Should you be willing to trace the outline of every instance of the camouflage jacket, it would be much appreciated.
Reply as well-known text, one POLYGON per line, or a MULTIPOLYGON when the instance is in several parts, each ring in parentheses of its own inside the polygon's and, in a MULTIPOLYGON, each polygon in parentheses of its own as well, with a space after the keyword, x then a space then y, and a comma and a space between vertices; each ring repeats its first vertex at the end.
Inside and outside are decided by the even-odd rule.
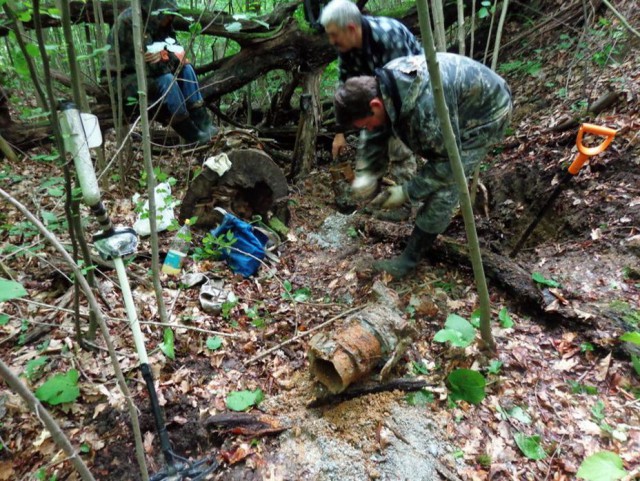
POLYGON ((339 79, 342 83, 348 78, 361 75, 373 75, 376 68, 381 68, 395 58, 422 54, 422 46, 412 33, 399 21, 391 18, 362 16, 362 47, 358 49, 353 49, 347 52, 339 53, 339 79))
MULTIPOLYGON (((131 75, 135 80, 135 59, 133 37, 133 27, 132 10, 130 6, 119 14, 106 42, 110 45, 108 68, 112 76, 119 70, 123 78, 131 75), (116 56, 119 50, 120 60, 119 69, 116 56), (117 37, 117 51, 115 42, 117 37)), ((163 27, 159 24, 164 10, 177 12, 178 10, 175 0, 142 0, 141 5, 144 33, 142 44, 148 46, 155 42, 163 41, 168 38, 176 39, 175 31, 172 26, 163 27)), ((179 65, 179 60, 173 53, 168 52, 169 62, 159 62, 155 64, 146 64, 147 77, 153 78, 163 74, 175 72, 179 65)))
MULTIPOLYGON (((387 141, 392 136, 398 137, 416 154, 425 158, 431 163, 448 161, 442 130, 436 111, 434 94, 425 58, 421 55, 396 59, 376 71, 384 104, 389 120, 386 126, 366 133, 359 147, 356 170, 365 170, 380 176, 385 173, 387 166, 387 141)), ((464 152, 484 147, 490 142, 495 142, 496 122, 502 124, 511 112, 511 96, 509 87, 503 79, 489 68, 467 57, 446 53, 438 53, 437 58, 440 70, 445 98, 454 133, 464 162, 464 152)))

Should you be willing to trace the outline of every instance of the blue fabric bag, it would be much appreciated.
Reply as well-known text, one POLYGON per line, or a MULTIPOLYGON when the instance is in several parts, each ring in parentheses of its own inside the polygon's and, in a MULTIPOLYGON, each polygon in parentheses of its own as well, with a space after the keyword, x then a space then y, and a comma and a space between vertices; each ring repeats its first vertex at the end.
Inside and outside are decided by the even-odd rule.
POLYGON ((222 259, 227 261, 227 263, 232 270, 246 278, 256 273, 260 266, 260 262, 265 256, 265 247, 268 241, 267 236, 256 229, 250 224, 229 213, 225 213, 221 224, 216 228, 210 231, 213 236, 217 237, 230 231, 232 232, 236 240, 232 247, 228 249, 222 249, 222 259))

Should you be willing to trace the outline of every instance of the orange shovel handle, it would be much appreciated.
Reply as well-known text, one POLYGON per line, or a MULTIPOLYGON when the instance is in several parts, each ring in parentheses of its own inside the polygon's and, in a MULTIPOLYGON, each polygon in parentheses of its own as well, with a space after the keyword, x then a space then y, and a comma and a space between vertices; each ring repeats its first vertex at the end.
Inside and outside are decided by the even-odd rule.
POLYGON ((579 152, 575 159, 568 169, 569 173, 573 175, 577 174, 589 157, 597 155, 607 149, 618 131, 610 128, 587 123, 581 125, 577 136, 576 143, 579 152), (595 147, 587 147, 582 144, 583 136, 585 132, 601 136, 606 137, 602 143, 595 147))

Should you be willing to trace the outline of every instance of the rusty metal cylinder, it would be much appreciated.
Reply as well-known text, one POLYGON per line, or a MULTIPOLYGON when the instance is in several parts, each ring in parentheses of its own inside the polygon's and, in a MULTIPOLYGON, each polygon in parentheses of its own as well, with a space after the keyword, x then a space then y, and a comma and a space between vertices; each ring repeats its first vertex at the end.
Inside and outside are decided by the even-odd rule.
POLYGON ((311 374, 333 394, 341 393, 352 383, 367 377, 387 360, 396 347, 407 324, 395 309, 379 304, 368 308, 349 318, 343 328, 333 332, 316 334, 311 340, 308 353, 311 374))
POLYGON ((312 348, 309 352, 311 373, 331 392, 336 393, 341 392, 350 384, 368 375, 379 362, 382 356, 382 347, 379 341, 371 331, 357 322, 336 334, 334 338, 330 338, 327 334, 319 334, 313 337, 311 341, 312 348))

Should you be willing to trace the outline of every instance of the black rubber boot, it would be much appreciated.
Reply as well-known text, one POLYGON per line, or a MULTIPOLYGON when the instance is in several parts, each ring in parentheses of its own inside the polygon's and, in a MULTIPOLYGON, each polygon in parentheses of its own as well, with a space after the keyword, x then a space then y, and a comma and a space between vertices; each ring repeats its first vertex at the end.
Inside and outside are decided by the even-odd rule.
POLYGON ((414 270, 424 254, 437 238, 437 234, 426 233, 415 226, 413 231, 402 254, 389 260, 378 261, 373 263, 373 268, 378 271, 385 271, 397 279, 402 278, 414 270))
POLYGON ((213 125, 209 114, 205 106, 201 106, 193 108, 189 111, 190 116, 197 128, 203 132, 207 133, 210 137, 214 137, 219 131, 217 127, 213 125))
POLYGON ((205 145, 210 142, 211 138, 209 134, 202 131, 196 126, 190 117, 187 117, 181 120, 175 120, 171 123, 171 127, 189 144, 195 144, 196 146, 205 145))

